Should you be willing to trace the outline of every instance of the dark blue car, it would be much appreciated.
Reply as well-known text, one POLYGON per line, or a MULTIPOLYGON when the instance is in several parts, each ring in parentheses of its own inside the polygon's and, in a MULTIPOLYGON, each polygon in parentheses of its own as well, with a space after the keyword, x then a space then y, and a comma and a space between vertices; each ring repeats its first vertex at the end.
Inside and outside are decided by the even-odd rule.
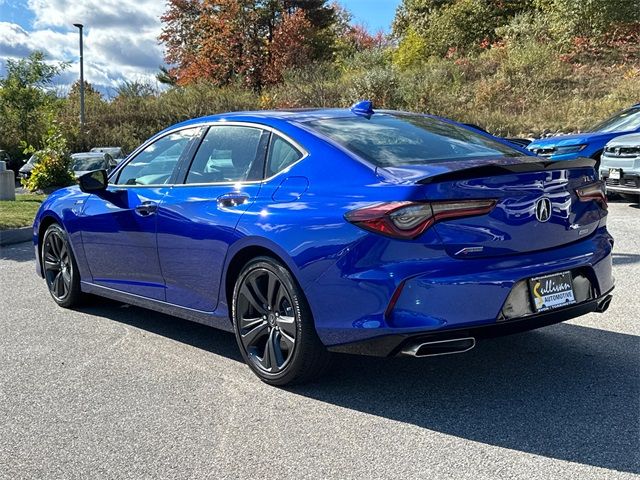
POLYGON ((599 165, 600 158, 606 144, 615 137, 630 133, 640 132, 640 104, 637 104, 596 125, 589 131, 577 134, 553 136, 536 140, 530 143, 526 148, 536 154, 554 161, 567 160, 572 160, 583 157, 587 157, 596 160, 596 170, 599 165))
POLYGON ((467 351, 480 339, 539 327, 607 308, 613 287, 611 253, 613 241, 606 228, 607 208, 602 183, 596 179, 592 161, 550 162, 482 132, 440 118, 394 111, 374 112, 366 101, 350 109, 247 112, 204 117, 178 124, 154 136, 125 159, 109 176, 102 170, 81 176, 78 186, 56 191, 42 204, 33 227, 38 269, 55 301, 63 307, 75 306, 85 291, 234 332, 244 359, 261 379, 275 386, 308 380, 327 368, 331 351, 385 356, 406 355, 418 357, 467 351))

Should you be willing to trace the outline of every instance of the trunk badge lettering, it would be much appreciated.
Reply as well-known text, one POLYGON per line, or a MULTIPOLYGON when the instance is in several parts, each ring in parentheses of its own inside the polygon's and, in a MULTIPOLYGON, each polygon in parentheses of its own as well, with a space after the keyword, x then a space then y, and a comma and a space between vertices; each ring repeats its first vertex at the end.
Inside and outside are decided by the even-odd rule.
POLYGON ((484 248, 484 247, 480 246, 476 246, 474 247, 466 247, 462 249, 455 253, 456 257, 458 255, 465 255, 473 253, 479 253, 483 252, 484 248))

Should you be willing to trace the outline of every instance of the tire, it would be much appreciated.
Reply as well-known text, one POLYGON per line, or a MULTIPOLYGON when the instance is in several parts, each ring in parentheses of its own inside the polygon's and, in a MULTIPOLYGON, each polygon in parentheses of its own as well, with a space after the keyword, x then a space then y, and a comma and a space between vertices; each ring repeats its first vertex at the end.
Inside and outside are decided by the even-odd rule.
POLYGON ((279 262, 269 257, 257 257, 246 264, 239 275, 234 287, 232 302, 232 316, 235 336, 242 355, 245 361, 256 375, 267 384, 278 386, 297 384, 309 381, 318 377, 327 369, 330 363, 330 354, 318 338, 311 313, 303 292, 289 271, 279 262))
POLYGON ((82 295, 80 288, 80 277, 77 265, 65 231, 57 224, 52 224, 46 230, 42 240, 41 255, 43 272, 49 292, 56 303, 60 306, 66 308, 71 308, 79 303, 82 295))
POLYGON ((635 203, 640 201, 640 195, 636 194, 619 193, 620 197, 625 200, 630 202, 635 203))

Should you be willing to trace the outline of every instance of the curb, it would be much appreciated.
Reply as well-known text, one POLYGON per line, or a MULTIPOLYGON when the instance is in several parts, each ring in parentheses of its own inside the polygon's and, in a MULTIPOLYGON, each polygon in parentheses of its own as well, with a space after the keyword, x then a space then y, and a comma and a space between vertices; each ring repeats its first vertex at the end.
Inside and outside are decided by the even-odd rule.
POLYGON ((32 227, 25 227, 21 228, 4 230, 0 230, 0 246, 12 245, 13 244, 25 242, 32 240, 33 232, 32 227))

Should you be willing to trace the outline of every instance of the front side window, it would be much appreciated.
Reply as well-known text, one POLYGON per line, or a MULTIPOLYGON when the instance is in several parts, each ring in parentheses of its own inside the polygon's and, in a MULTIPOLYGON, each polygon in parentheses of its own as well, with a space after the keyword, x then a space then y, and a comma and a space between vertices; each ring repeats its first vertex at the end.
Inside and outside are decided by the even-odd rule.
POLYGON ((187 147, 190 141, 200 133, 201 127, 196 127, 182 130, 166 135, 149 145, 135 156, 120 172, 116 184, 121 185, 155 185, 168 184, 181 156, 187 147))
POLYGON ((302 158, 302 153, 300 152, 288 142, 282 138, 276 135, 273 135, 269 151, 267 166, 267 172, 266 177, 270 177, 278 173, 302 158))
POLYGON ((262 168, 264 164, 265 147, 269 134, 260 128, 228 125, 229 126, 212 126, 207 133, 190 167, 186 180, 186 184, 238 182, 262 179, 262 168))
POLYGON ((375 114, 369 118, 360 116, 321 119, 308 122, 308 126, 338 143, 374 165, 381 167, 389 167, 414 164, 421 164, 487 157, 522 156, 521 152, 477 132, 432 117, 410 114, 375 114))

